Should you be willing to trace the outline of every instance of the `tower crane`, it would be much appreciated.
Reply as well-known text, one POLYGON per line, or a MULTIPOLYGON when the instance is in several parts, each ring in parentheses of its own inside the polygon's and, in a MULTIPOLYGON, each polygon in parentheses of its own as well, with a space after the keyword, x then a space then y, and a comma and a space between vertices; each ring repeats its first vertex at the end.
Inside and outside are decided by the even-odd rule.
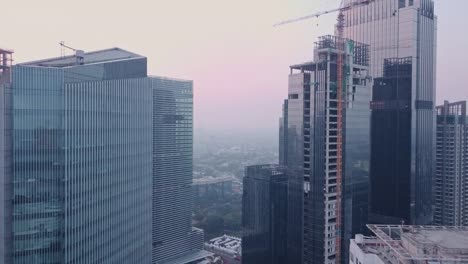
POLYGON ((342 228, 342 217, 343 167, 343 105, 343 95, 345 87, 345 81, 343 78, 343 74, 345 50, 344 32, 345 20, 344 12, 354 8, 368 5, 376 0, 353 0, 349 3, 345 5, 343 0, 342 1, 339 8, 337 8, 287 20, 280 22, 274 25, 276 27, 313 18, 317 18, 323 15, 336 12, 339 12, 336 27, 338 37, 336 45, 338 50, 337 63, 337 180, 336 217, 336 263, 341 263, 342 247, 341 242, 342 228))
POLYGON ((348 10, 352 9, 356 7, 363 6, 370 4, 370 3, 376 1, 374 0, 361 0, 357 1, 353 1, 345 6, 342 2, 339 8, 336 8, 311 14, 304 16, 287 20, 274 24, 275 27, 296 22, 313 18, 317 18, 323 15, 332 13, 336 12, 340 12, 341 13, 348 10))
POLYGON ((64 41, 60 41, 62 42, 59 42, 59 44, 61 47, 69 49, 75 52, 78 50, 76 49, 75 49, 64 44, 66 43, 64 41))
POLYGON ((64 50, 65 48, 71 50, 75 52, 76 61, 77 62, 75 63, 79 65, 84 64, 84 51, 82 50, 76 49, 66 45, 64 41, 58 42, 62 49, 61 52, 62 53, 61 56, 64 57, 64 50))

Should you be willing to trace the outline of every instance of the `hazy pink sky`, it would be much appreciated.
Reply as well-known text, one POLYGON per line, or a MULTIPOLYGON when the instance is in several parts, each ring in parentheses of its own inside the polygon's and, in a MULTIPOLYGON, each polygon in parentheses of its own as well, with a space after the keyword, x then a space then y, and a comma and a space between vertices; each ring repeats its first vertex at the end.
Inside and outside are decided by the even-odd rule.
MULTIPOLYGON (((136 0, 130 1, 112 0, 82 0, 78 1, 50 0, 5 0, 0 7, 4 25, 0 39, 0 47, 15 49, 15 62, 21 62, 60 55, 59 41, 64 41, 72 47, 89 51, 117 46, 149 57, 149 74, 194 80, 195 98, 195 127, 201 131, 218 130, 229 130, 247 133, 265 132, 276 136, 282 101, 287 93, 287 78, 290 64, 311 60, 313 52, 313 43, 319 35, 333 33, 335 14, 279 28, 273 28, 272 24, 282 20, 338 6, 340 0, 136 0)), ((438 103, 444 99, 457 100, 468 100, 468 91, 465 84, 467 54, 462 52, 468 47, 466 31, 468 24, 465 20, 468 0, 435 0, 439 22, 438 62, 438 103)))

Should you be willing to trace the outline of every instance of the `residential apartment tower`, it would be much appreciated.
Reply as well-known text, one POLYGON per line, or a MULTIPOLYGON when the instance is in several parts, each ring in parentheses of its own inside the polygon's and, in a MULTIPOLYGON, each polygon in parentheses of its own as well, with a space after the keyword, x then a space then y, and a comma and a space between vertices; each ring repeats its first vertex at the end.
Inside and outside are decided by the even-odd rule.
POLYGON ((436 148, 436 165, 434 197, 435 208, 434 213, 434 224, 445 226, 468 226, 468 128, 466 110, 466 101, 450 103, 445 100, 444 104, 436 108, 437 115, 436 148))

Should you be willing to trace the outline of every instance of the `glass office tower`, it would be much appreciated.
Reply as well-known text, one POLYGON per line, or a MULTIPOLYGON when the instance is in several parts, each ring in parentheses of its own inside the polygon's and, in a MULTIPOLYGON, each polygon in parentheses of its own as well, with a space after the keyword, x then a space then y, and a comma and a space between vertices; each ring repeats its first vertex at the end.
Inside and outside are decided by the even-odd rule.
POLYGON ((120 49, 110 49, 73 56, 14 65, 11 89, 12 97, 12 138, 13 218, 12 262, 16 264, 44 263, 151 263, 151 238, 152 109, 151 84, 146 77, 146 58, 120 49))
MULTIPOLYGON (((372 117, 371 125, 370 202, 370 214, 369 221, 373 223, 400 224, 430 224, 432 220, 432 180, 434 172, 435 117, 434 112, 436 56, 436 27, 437 19, 434 13, 434 0, 376 0, 367 5, 344 11, 345 19, 344 37, 370 45, 370 75, 375 78, 371 105, 372 117)), ((348 4, 356 0, 345 0, 343 4, 348 4)))
POLYGON ((288 259, 287 263, 295 264, 310 263, 339 263, 338 257, 345 255, 349 246, 348 241, 355 234, 364 230, 367 221, 369 162, 369 119, 370 115, 369 104, 372 81, 368 74, 369 67, 368 46, 348 39, 339 39, 333 36, 323 36, 316 43, 314 61, 291 66, 287 112, 287 170, 289 183, 288 224, 287 235, 288 259), (341 101, 342 109, 342 124, 343 146, 341 175, 338 174, 338 127, 337 66, 337 56, 343 56, 343 97, 341 101), (345 43, 347 49, 344 54, 338 51, 338 43, 345 43), (338 186, 342 190, 339 195, 338 186), (342 179, 340 184, 338 177, 342 179))
POLYGON ((198 229, 192 229, 191 224, 193 203, 192 198, 193 144, 193 82, 159 77, 151 77, 152 84, 153 108, 154 113, 153 118, 153 221, 153 243, 152 260, 154 264, 165 263, 185 263, 189 260, 195 260, 203 246, 203 233, 198 229))
POLYGON ((7 264, 55 263, 184 263, 203 258, 203 231, 191 227, 191 211, 193 108, 192 82, 147 76, 147 58, 133 53, 116 48, 88 53, 77 51, 76 55, 20 64, 13 67, 12 83, 3 84, 0 99, 2 128, 0 138, 2 150, 0 186, 5 197, 2 201, 0 237, 1 241, 0 260, 7 264))

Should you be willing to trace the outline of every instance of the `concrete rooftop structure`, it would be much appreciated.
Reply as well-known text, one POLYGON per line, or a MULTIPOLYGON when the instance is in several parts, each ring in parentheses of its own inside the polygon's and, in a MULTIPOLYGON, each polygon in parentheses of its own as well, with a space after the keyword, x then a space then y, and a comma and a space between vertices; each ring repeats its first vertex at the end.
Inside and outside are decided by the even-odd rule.
POLYGON ((437 263, 442 264, 468 263, 468 227, 422 226, 402 226, 380 225, 368 225, 368 227, 375 235, 375 237, 365 237, 361 235, 357 235, 355 239, 351 240, 350 255, 350 263, 375 264, 437 263))
POLYGON ((76 53, 73 55, 61 57, 51 58, 35 61, 22 63, 17 65, 37 66, 44 67, 53 67, 62 68, 69 67, 77 65, 77 59, 81 59, 79 65, 83 65, 113 61, 130 59, 141 58, 145 58, 145 57, 125 50, 117 47, 107 49, 89 52, 85 52, 81 50, 76 50, 76 53))
POLYGON ((212 252, 222 257, 222 258, 226 264, 240 264, 242 255, 242 242, 241 238, 225 235, 212 239, 205 243, 205 250, 212 252))

